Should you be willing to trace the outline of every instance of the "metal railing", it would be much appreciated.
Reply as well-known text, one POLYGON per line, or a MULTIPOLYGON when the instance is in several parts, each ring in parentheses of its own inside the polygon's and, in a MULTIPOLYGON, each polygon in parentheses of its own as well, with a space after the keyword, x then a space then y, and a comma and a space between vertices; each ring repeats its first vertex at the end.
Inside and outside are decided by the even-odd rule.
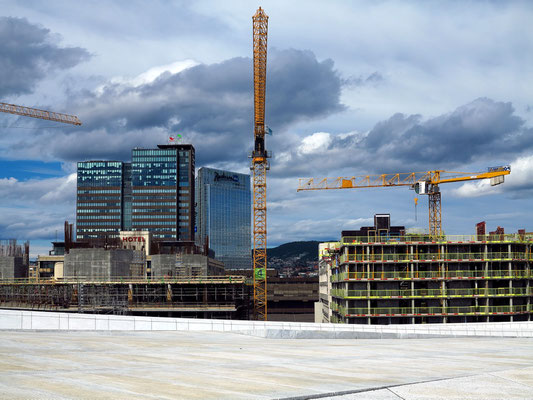
POLYGON ((463 297, 477 297, 520 296, 533 296, 533 286, 529 288, 524 287, 510 288, 509 287, 493 288, 463 288, 441 289, 410 289, 388 290, 359 290, 331 289, 332 296, 345 299, 370 298, 438 298, 463 297))
POLYGON ((353 272, 345 272, 337 274, 331 276, 331 282, 338 282, 348 280, 406 280, 429 279, 439 279, 443 280, 450 279, 520 279, 533 277, 533 272, 529 270, 492 270, 452 270, 430 271, 375 271, 353 272))
POLYGON ((409 234, 402 236, 380 236, 376 235, 366 236, 346 236, 341 238, 342 245, 346 245, 364 243, 385 243, 389 244, 402 243, 468 243, 491 242, 517 242, 522 243, 533 242, 533 233, 518 234, 517 234, 469 235, 444 235, 437 237, 433 237, 428 234, 409 234))
POLYGON ((427 262, 474 261, 510 261, 515 260, 524 261, 533 260, 533 254, 528 252, 498 252, 476 253, 421 253, 411 254, 405 253, 383 254, 342 254, 340 257, 340 263, 353 262, 427 262))
POLYGON ((429 315, 485 315, 511 313, 526 313, 532 311, 531 305, 517 305, 513 306, 471 306, 449 307, 404 307, 400 308, 396 307, 378 308, 350 308, 339 306, 337 312, 345 316, 376 316, 374 315, 384 316, 429 315))
POLYGON ((0 285, 25 284, 60 284, 64 283, 71 284, 83 283, 84 284, 91 283, 114 284, 139 283, 153 284, 162 283, 179 283, 184 284, 191 283, 244 283, 247 279, 243 276, 201 276, 179 277, 156 277, 152 278, 136 277, 127 277, 117 276, 113 277, 95 276, 76 276, 74 277, 52 278, 8 278, 0 279, 0 285))

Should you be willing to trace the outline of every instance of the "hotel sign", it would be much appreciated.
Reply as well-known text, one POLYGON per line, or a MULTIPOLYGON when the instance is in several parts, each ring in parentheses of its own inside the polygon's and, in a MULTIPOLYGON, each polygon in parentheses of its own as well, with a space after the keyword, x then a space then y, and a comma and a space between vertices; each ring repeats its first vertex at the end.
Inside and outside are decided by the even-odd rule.
POLYGON ((129 242, 145 242, 145 238, 143 237, 124 237, 123 236, 122 241, 129 242))

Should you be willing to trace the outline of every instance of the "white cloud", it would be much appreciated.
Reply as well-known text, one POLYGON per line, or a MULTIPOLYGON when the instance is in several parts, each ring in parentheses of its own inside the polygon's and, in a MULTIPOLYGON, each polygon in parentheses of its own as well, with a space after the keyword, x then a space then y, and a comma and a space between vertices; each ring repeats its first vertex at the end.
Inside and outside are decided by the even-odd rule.
POLYGON ((162 74, 166 72, 173 74, 175 74, 200 64, 196 61, 191 59, 186 59, 188 60, 177 61, 167 65, 153 67, 129 81, 123 82, 133 86, 140 86, 144 84, 152 83, 156 79, 162 74))
POLYGON ((301 144, 298 149, 298 152, 303 155, 308 154, 316 153, 327 149, 327 148, 331 142, 331 135, 326 132, 317 132, 313 134, 302 139, 301 144))
POLYGON ((55 189, 47 192, 41 197, 41 201, 50 202, 62 201, 65 199, 71 199, 76 187, 77 183, 77 173, 72 173, 65 178, 61 178, 63 179, 55 189))
MULTIPOLYGON (((109 82, 111 84, 118 84, 133 87, 137 87, 154 82, 161 75, 166 72, 171 74, 175 74, 200 64, 196 60, 189 59, 177 61, 166 65, 157 66, 153 67, 142 73, 132 78, 118 77, 111 78, 109 82)), ((101 85, 95 89, 95 94, 102 95, 105 91, 106 85, 101 85)))
POLYGON ((66 176, 58 178, 52 178, 39 180, 35 179, 24 181, 20 181, 15 178, 4 178, 0 179, 0 206, 6 200, 15 199, 17 204, 28 203, 37 206, 41 203, 50 204, 66 203, 75 202, 76 174, 73 173, 66 176))
POLYGON ((511 163, 511 171, 510 175, 506 175, 504 183, 497 186, 490 186, 490 180, 487 179, 474 182, 469 182, 462 185, 449 193, 457 197, 475 197, 498 194, 514 191, 533 189, 533 155, 529 156, 520 157, 511 163))

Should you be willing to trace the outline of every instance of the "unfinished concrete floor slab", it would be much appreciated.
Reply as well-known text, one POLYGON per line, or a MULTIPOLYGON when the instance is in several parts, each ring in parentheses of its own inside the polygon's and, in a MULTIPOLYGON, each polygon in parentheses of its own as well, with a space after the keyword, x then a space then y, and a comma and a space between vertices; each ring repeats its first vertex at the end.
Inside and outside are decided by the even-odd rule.
POLYGON ((148 398, 167 399, 267 399, 292 398, 373 399, 533 399, 533 338, 444 338, 420 339, 270 339, 223 332, 169 332, 23 331, 0 331, 0 398, 21 399, 31 398, 130 399, 148 398))

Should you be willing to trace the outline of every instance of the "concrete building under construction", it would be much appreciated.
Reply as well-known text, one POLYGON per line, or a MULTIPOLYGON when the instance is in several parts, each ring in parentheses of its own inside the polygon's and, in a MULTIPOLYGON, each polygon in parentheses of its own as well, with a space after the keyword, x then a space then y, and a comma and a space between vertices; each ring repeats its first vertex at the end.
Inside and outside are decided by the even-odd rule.
POLYGON ((342 231, 340 242, 321 243, 319 259, 321 320, 325 322, 360 324, 385 324, 526 321, 532 319, 533 281, 532 261, 533 235, 520 231, 516 234, 505 234, 502 228, 487 234, 481 228, 476 235, 464 235, 431 237, 427 235, 405 233, 404 227, 390 227, 390 215, 375 215, 375 225, 355 231, 342 231))
POLYGON ((112 280, 84 280, 70 279, 37 281, 33 280, 19 281, 0 280, 0 307, 10 309, 36 310, 65 312, 165 316, 196 318, 248 319, 250 311, 250 298, 249 289, 243 277, 216 277, 164 278, 154 280, 127 278, 112 280))
POLYGON ((225 275, 224 264, 204 254, 190 254, 182 252, 185 248, 178 242, 157 241, 155 247, 149 231, 120 231, 118 238, 107 240, 104 247, 99 247, 97 242, 73 242, 72 237, 72 225, 65 223, 65 242, 53 242, 53 249, 45 256, 39 256, 36 266, 28 277, 27 250, 10 242, 0 248, 0 271, 0 308, 73 312, 111 313, 115 314, 169 316, 199 318, 248 319, 251 307, 249 282, 243 276, 225 275), (158 250, 154 255, 151 250, 158 250))
POLYGON ((11 239, 13 240, 0 240, 0 279, 26 278, 28 276, 29 266, 29 242, 25 242, 23 245, 17 244, 17 240, 11 239))

